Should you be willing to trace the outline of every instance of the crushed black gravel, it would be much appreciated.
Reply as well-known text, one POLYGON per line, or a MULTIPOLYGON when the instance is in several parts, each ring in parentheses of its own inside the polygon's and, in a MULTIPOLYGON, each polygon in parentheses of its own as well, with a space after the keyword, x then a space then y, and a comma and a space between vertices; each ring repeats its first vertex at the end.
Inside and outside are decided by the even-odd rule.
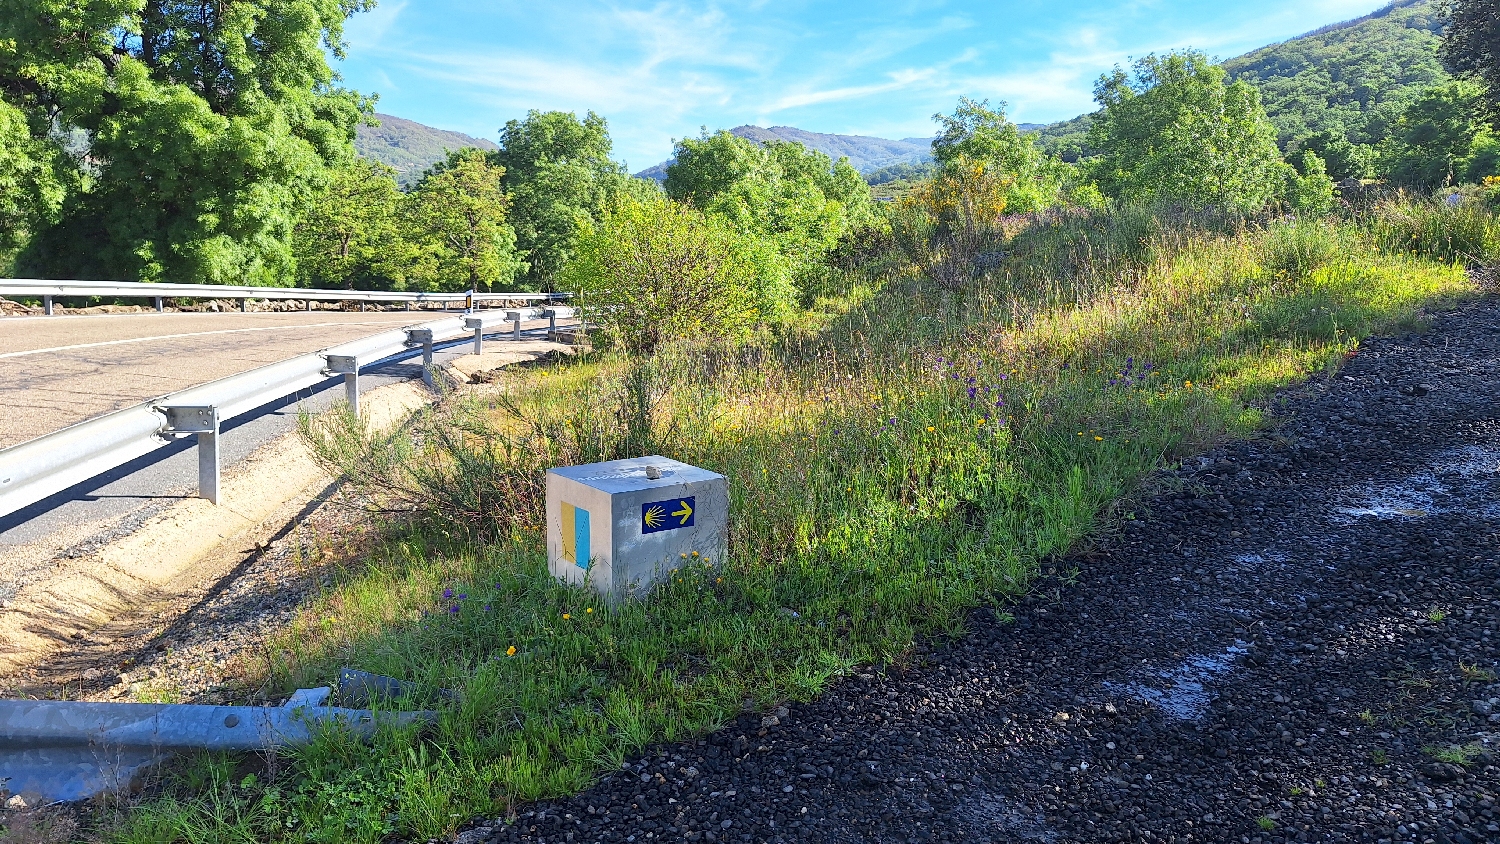
POLYGON ((1219 449, 1169 473, 1115 540, 1060 567, 1077 574, 1047 580, 1005 620, 976 610, 963 639, 920 651, 911 666, 850 677, 813 703, 743 716, 704 740, 657 748, 573 798, 523 806, 514 818, 484 821, 458 835, 463 842, 825 841, 854 842, 1416 842, 1436 844, 1500 841, 1496 794, 1500 787, 1500 559, 1500 303, 1493 298, 1434 316, 1430 333, 1370 341, 1337 377, 1288 392, 1279 427, 1254 441, 1219 449))

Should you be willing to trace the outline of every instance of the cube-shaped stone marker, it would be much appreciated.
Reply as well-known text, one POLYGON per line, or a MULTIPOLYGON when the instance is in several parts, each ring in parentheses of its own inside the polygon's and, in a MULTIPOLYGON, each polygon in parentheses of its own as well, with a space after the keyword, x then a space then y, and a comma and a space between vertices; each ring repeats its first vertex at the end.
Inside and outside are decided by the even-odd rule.
POLYGON ((570 583, 585 583, 610 600, 645 594, 661 578, 690 563, 721 560, 727 546, 728 488, 725 476, 659 455, 552 469, 545 475, 549 570, 556 577, 570 583))

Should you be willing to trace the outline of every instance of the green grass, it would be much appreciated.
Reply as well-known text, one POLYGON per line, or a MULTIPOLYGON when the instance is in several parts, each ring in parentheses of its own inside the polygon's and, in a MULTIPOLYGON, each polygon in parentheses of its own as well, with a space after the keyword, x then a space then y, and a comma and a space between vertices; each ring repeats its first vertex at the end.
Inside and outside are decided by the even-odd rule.
POLYGON ((351 483, 417 514, 338 572, 337 583, 272 644, 269 682, 285 688, 326 684, 342 664, 460 692, 460 703, 440 707, 434 697, 395 703, 440 708, 429 730, 385 733, 368 747, 331 733, 249 782, 213 759, 184 766, 196 781, 171 781, 160 797, 114 813, 104 837, 119 841, 376 841, 442 835, 473 816, 502 814, 516 801, 576 791, 646 744, 692 737, 751 707, 810 698, 856 666, 900 662, 917 637, 959 634, 964 610, 1022 591, 1036 570, 1110 528, 1150 471, 1221 439, 1248 436, 1266 424, 1261 402, 1278 386, 1335 369, 1368 333, 1416 324, 1422 306, 1468 293, 1462 270, 1406 251, 1384 253, 1357 224, 1280 223, 1256 229, 1127 212, 1048 218, 1012 234, 1005 264, 956 292, 900 271, 854 285, 848 302, 820 301, 817 328, 734 349, 674 346, 647 363, 606 355, 515 373, 502 394, 450 400, 402 434, 371 442, 347 416, 305 420, 306 433, 324 458, 351 471, 351 483), (541 469, 655 451, 726 474, 732 489, 729 559, 694 560, 647 601, 609 607, 548 577, 542 544, 541 469))

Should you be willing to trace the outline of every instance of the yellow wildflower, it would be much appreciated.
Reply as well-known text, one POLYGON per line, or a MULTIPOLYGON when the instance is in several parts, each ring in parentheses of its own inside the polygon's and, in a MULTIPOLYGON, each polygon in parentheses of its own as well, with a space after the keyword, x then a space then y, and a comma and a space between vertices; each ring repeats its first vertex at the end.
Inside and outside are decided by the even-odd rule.
POLYGON ((562 617, 564 621, 565 620, 570 620, 572 616, 568 613, 563 613, 562 617))
POLYGON ((517 652, 516 646, 509 646, 506 652, 507 656, 514 656, 517 652))

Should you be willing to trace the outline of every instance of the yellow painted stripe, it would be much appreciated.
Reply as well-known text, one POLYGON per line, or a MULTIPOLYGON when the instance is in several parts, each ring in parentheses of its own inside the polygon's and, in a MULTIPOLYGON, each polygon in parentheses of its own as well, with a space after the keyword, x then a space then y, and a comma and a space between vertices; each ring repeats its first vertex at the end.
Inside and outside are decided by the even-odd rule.
POLYGON ((576 509, 573 504, 561 503, 561 552, 564 559, 577 566, 576 519, 576 509))

